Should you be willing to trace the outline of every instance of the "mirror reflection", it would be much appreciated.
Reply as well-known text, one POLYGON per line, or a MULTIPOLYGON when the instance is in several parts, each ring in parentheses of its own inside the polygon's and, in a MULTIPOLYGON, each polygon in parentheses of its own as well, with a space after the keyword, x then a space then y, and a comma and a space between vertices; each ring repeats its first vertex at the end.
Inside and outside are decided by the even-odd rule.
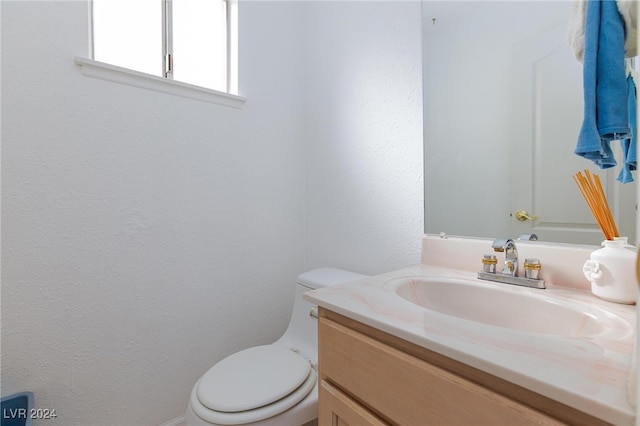
POLYGON ((602 171, 589 161, 574 154, 583 115, 582 64, 576 60, 567 40, 567 29, 572 2, 423 1, 423 14, 425 232, 484 237, 516 237, 523 233, 535 233, 544 241, 598 244, 605 239, 571 176, 586 169, 600 176, 620 234, 635 241, 636 183, 622 184, 616 181, 620 166, 602 171))

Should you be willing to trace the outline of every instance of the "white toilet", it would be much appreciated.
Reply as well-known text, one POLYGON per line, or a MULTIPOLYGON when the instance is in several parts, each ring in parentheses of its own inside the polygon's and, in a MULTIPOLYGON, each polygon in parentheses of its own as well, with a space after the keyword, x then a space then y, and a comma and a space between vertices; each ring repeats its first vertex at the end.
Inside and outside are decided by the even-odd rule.
POLYGON ((320 268, 301 274, 297 280, 293 312, 289 325, 283 336, 273 344, 253 347, 235 353, 218 362, 197 381, 192 390, 185 418, 187 426, 198 425, 248 425, 298 426, 314 420, 317 416, 317 321, 309 315, 314 305, 302 299, 302 294, 307 291, 365 278, 365 275, 333 268, 320 268))

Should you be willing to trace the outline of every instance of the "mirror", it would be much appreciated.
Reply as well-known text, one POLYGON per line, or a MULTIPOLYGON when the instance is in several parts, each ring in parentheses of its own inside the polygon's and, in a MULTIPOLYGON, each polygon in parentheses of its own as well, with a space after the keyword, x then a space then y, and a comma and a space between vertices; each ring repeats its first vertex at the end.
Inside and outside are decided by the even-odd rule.
MULTIPOLYGON (((425 232, 493 238, 506 237, 514 238, 523 233, 536 233, 542 241, 600 244, 604 237, 572 178, 577 172, 587 169, 601 177, 620 234, 635 241, 636 184, 621 184, 615 180, 621 167, 601 171, 589 161, 574 154, 583 114, 582 65, 576 60, 568 42, 567 31, 572 2, 564 1, 433 1, 423 0, 423 19, 425 232)), ((622 152, 616 152, 616 158, 621 164, 622 152)))

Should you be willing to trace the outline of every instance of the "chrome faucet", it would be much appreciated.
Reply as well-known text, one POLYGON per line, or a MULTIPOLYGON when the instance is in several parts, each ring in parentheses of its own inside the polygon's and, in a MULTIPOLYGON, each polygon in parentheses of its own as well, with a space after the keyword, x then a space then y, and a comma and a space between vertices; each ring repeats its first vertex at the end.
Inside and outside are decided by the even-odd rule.
MULTIPOLYGON (((511 239, 502 238, 493 241, 492 247, 495 252, 505 253, 505 258, 503 267, 501 272, 496 272, 494 267, 492 271, 490 267, 478 272, 478 279, 541 289, 545 289, 545 284, 543 279, 539 278, 538 273, 541 267, 538 259, 525 259, 525 277, 518 277, 518 271, 519 265, 517 248, 515 242, 511 239)), ((492 255, 485 255, 483 261, 484 266, 487 267, 489 263, 496 264, 496 258, 492 255)), ((534 237, 527 239, 535 241, 534 237)))
POLYGON ((502 274, 517 277, 518 275, 518 254, 517 249, 515 243, 512 239, 495 239, 491 247, 497 252, 505 252, 505 258, 504 265, 502 270, 502 274))

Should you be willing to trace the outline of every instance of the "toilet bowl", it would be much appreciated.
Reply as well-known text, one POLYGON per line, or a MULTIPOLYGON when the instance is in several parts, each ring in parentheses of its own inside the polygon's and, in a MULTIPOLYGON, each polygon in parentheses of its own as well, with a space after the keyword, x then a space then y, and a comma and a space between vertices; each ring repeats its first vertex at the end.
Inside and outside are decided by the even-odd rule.
POLYGON ((302 294, 307 291, 365 278, 365 275, 333 268, 319 268, 300 275, 297 280, 293 312, 287 329, 281 338, 272 344, 252 347, 235 353, 225 358, 209 369, 196 383, 192 389, 184 421, 187 426, 204 425, 254 425, 269 426, 302 425, 317 418, 317 323, 310 313, 314 305, 302 299, 302 294))

